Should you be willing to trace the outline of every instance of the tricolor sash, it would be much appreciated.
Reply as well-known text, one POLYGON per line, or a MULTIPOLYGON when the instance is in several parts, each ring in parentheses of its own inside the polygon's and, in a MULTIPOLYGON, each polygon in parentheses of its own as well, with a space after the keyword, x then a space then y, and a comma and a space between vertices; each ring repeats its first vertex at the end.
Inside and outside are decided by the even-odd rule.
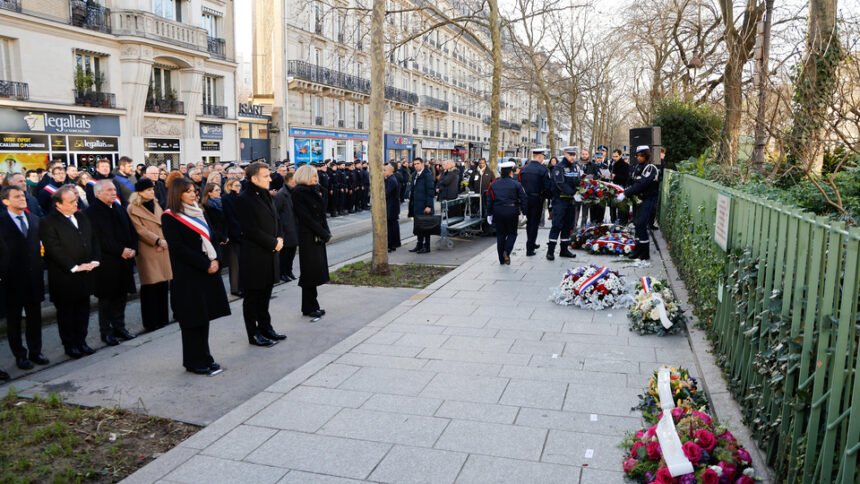
POLYGON ((47 184, 42 188, 46 191, 51 195, 52 195, 57 191, 58 187, 55 186, 50 184, 47 184))
POLYGON ((179 213, 177 214, 168 209, 163 212, 173 217, 178 221, 211 242, 210 233, 210 229, 204 220, 189 216, 183 213, 179 213))
MULTIPOLYGON (((673 322, 669 318, 665 307, 665 303, 660 295, 656 293, 652 293, 652 299, 655 303, 661 323, 667 330, 673 326, 673 322)), ((641 277, 641 282, 643 289, 643 293, 648 294, 652 292, 652 285, 651 278, 647 276, 641 277)))
POLYGON ((651 281, 650 277, 646 276, 645 276, 641 278, 641 285, 642 283, 644 293, 648 293, 651 292, 651 281))
POLYGON ((576 290, 576 294, 578 295, 584 292, 589 288, 595 284, 600 280, 608 275, 609 271, 608 267, 602 266, 596 273, 591 276, 576 290))

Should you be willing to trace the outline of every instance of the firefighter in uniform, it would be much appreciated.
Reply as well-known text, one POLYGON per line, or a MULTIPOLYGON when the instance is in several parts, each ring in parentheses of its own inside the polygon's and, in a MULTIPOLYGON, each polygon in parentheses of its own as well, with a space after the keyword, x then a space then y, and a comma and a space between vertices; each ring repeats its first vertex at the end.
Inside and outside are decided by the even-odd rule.
POLYGON ((551 192, 550 177, 549 171, 544 164, 545 154, 545 149, 541 148, 532 149, 533 157, 520 171, 519 179, 528 198, 528 202, 526 215, 527 221, 526 232, 527 236, 526 249, 526 256, 533 256, 540 245, 536 243, 538 231, 544 207, 544 200, 549 198, 551 192))
POLYGON ((554 250, 557 243, 561 244, 559 257, 574 258, 575 254, 571 253, 569 249, 570 237, 575 221, 580 198, 577 193, 583 173, 575 158, 579 149, 575 146, 563 147, 564 159, 558 163, 551 173, 551 185, 553 194, 552 225, 550 232, 546 257, 549 261, 555 259, 554 250))
POLYGON ((507 161, 499 164, 501 177, 490 184, 487 192, 488 222, 495 226, 497 238, 497 248, 500 265, 510 265, 510 257, 517 237, 518 224, 520 212, 525 214, 527 210, 528 198, 521 184, 512 178, 512 173, 516 166, 515 162, 507 161))
POLYGON ((627 197, 636 195, 642 200, 637 208, 635 222, 635 233, 637 240, 636 248, 630 257, 635 259, 650 260, 650 247, 648 229, 651 218, 656 208, 659 186, 659 169, 651 163, 650 147, 643 145, 636 148, 637 165, 632 177, 631 186, 622 193, 618 195, 617 200, 622 201, 627 197))

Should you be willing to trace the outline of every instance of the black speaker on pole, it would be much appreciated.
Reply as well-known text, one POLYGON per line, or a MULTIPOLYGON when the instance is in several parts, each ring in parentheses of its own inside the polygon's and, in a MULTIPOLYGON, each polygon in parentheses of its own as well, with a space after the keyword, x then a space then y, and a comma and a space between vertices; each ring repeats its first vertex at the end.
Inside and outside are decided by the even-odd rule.
POLYGON ((637 147, 643 145, 651 146, 652 155, 661 145, 661 127, 645 127, 643 128, 634 128, 629 130, 630 142, 630 150, 631 156, 633 156, 637 147))

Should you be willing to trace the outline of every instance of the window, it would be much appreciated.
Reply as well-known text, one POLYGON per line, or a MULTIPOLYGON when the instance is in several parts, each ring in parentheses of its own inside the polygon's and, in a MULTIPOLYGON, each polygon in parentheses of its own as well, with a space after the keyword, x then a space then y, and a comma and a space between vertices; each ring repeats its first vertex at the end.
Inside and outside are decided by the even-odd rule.
POLYGON ((221 16, 214 12, 208 10, 204 10, 202 17, 202 26, 207 32, 209 37, 218 38, 220 30, 219 28, 221 21, 221 16))
POLYGON ((364 105, 360 104, 356 104, 355 115, 356 125, 357 129, 364 129, 364 105))
POLYGON ((320 66, 322 62, 322 53, 321 49, 317 48, 314 48, 314 54, 313 59, 314 63, 316 66, 320 66))
POLYGON ((338 127, 345 127, 345 108, 344 101, 339 100, 337 103, 337 113, 338 127))
POLYGON ((172 76, 172 71, 163 67, 153 67, 150 83, 150 98, 163 99, 175 95, 171 80, 172 76))
POLYGON ((213 106, 218 104, 217 99, 217 90, 218 78, 210 76, 204 76, 203 83, 203 104, 206 105, 213 106))
POLYGON ((341 14, 336 17, 334 24, 335 33, 335 40, 342 43, 345 39, 345 34, 346 16, 343 14, 341 14))
POLYGON ((311 96, 311 103, 313 118, 312 123, 316 125, 323 125, 323 102, 322 98, 315 96, 311 96))
POLYGON ((75 89, 82 91, 92 91, 101 92, 105 87, 105 74, 102 69, 101 64, 101 58, 97 55, 92 53, 81 51, 76 51, 75 56, 76 67, 75 68, 75 89))
POLYGON ((318 34, 322 34, 323 28, 323 22, 322 7, 321 2, 317 0, 314 3, 312 8, 311 23, 312 23, 311 27, 312 31, 318 34))
POLYGON ((182 21, 181 10, 181 0, 154 0, 153 12, 157 15, 164 18, 180 22, 182 21))
POLYGON ((9 81, 13 80, 12 58, 11 54, 13 50, 13 41, 14 40, 0 37, 0 80, 4 80, 9 81))

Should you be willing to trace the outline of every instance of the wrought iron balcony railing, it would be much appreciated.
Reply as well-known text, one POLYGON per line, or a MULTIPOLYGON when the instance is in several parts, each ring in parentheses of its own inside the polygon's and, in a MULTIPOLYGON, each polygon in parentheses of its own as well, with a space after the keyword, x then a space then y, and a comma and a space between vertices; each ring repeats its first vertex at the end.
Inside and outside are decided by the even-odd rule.
POLYGON ((147 98, 145 105, 145 111, 147 112, 171 114, 178 114, 183 115, 185 114, 184 103, 181 101, 169 99, 147 98))
POLYGON ((17 100, 29 100, 29 88, 28 83, 21 82, 0 80, 0 97, 5 98, 9 98, 17 100))
POLYGON ((294 60, 288 61, 288 75, 303 80, 328 86, 357 92, 366 94, 370 94, 370 81, 362 78, 309 63, 304 61, 294 60))
POLYGON ((221 59, 226 59, 226 40, 222 38, 210 37, 207 38, 207 51, 214 57, 221 59))
POLYGON ((70 24, 75 26, 106 33, 111 33, 111 20, 110 9, 96 4, 89 4, 81 0, 71 0, 69 4, 70 20, 70 24))
POLYGON ((438 99, 425 95, 420 97, 420 102, 421 106, 436 110, 443 111, 447 112, 449 108, 449 103, 446 101, 438 99))
POLYGON ((202 104, 203 116, 211 116, 221 118, 228 118, 228 107, 224 106, 208 104, 202 104))
POLYGON ((413 105, 418 105, 418 95, 392 86, 385 86, 385 99, 392 101, 413 105))
POLYGON ((84 91, 74 90, 75 105, 79 105, 106 108, 116 108, 116 101, 115 94, 106 92, 88 91, 84 91))
POLYGON ((0 9, 11 10, 9 11, 20 12, 22 11, 21 2, 20 0, 0 0, 0 9))

